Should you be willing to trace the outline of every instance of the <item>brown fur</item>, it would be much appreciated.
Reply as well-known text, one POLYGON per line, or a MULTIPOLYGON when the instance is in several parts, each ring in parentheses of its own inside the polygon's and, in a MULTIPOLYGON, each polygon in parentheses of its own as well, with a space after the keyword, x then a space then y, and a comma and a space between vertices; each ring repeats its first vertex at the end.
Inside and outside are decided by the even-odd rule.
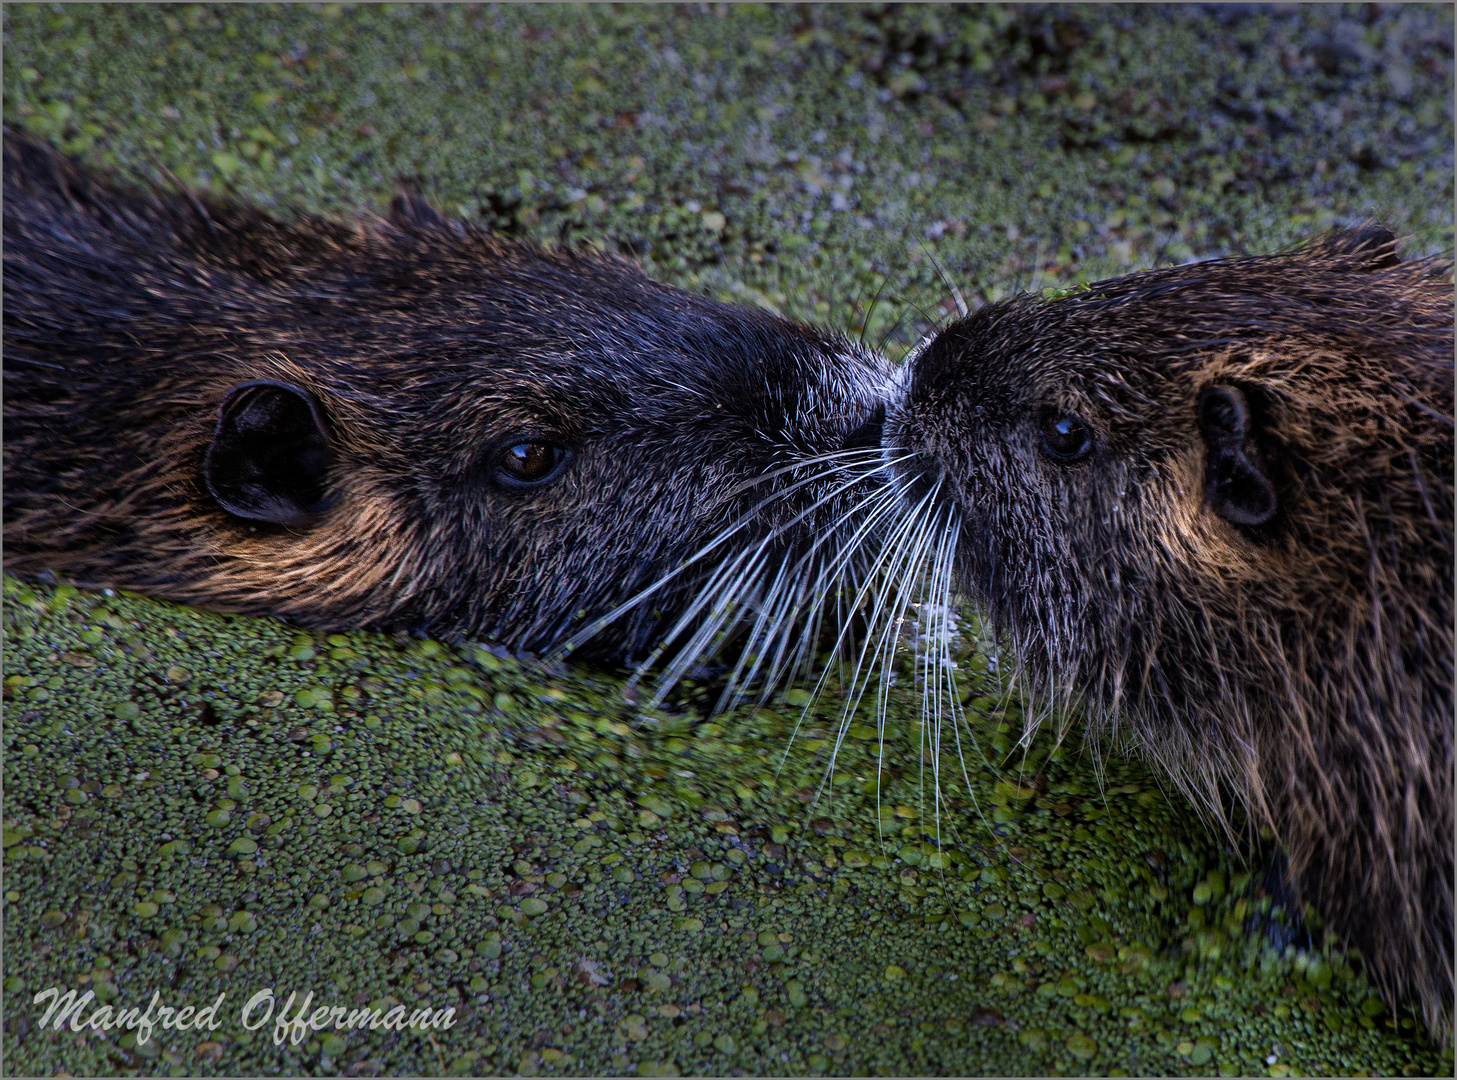
MULTIPOLYGON (((422 203, 402 197, 390 220, 279 222, 249 208, 165 191, 133 191, 89 174, 43 144, 5 133, 5 551, 8 570, 53 571, 84 583, 120 586, 225 611, 279 614, 311 628, 406 627, 444 636, 489 636, 516 648, 547 649, 684 564, 704 543, 792 480, 796 463, 841 449, 880 399, 887 371, 879 357, 840 336, 661 285, 621 258, 537 249, 444 221, 422 203), (203 472, 229 389, 257 380, 287 384, 316 406, 332 450, 323 499, 306 523, 248 520, 224 509, 203 472), (543 440, 570 454, 550 483, 511 488, 494 464, 513 440, 543 440)), ((705 562, 588 644, 605 655, 642 654, 713 568, 705 562)), ((827 485, 806 484, 760 511, 727 551, 750 547, 797 513, 804 518, 779 540, 786 551, 813 534, 835 505, 805 513, 827 485)))
POLYGON ((1390 234, 1372 228, 1337 234, 1292 253, 1198 264, 1115 279, 1050 303, 1023 297, 984 309, 944 330, 913 360, 902 399, 887 418, 887 446, 903 453, 902 480, 915 493, 937 483, 960 514, 959 579, 988 605, 1043 688, 1081 701, 1093 718, 1122 726, 1199 801, 1220 816, 1231 794, 1257 823, 1272 826, 1288 856, 1291 882, 1341 940, 1357 947, 1390 1000, 1415 1000, 1435 1037, 1450 1038, 1453 983, 1453 298, 1447 262, 1398 260, 1390 234), (1243 460, 1269 480, 1276 503, 1269 519, 1243 524, 1224 512, 1209 469, 1221 457, 1199 414, 1204 392, 1237 393, 1250 409, 1243 460), (1087 457, 1064 464, 1043 448, 1042 410, 1082 418, 1093 436, 1087 457))

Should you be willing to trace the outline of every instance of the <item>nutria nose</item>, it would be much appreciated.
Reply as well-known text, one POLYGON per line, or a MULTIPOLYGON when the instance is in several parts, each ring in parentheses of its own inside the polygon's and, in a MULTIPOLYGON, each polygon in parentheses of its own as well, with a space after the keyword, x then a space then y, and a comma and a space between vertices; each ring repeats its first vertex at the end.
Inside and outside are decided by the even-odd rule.
POLYGON ((863 422, 848 433, 842 446, 844 450, 859 448, 877 448, 881 445, 886 408, 884 403, 879 403, 870 412, 863 422))

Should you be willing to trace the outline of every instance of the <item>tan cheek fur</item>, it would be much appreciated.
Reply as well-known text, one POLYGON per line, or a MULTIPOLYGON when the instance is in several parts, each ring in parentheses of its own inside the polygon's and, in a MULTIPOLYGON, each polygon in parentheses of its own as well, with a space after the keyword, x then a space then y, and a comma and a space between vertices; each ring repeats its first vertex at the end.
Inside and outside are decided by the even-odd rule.
POLYGON ((367 470, 356 470, 325 520, 304 533, 275 533, 263 539, 230 528, 225 535, 215 535, 220 562, 217 586, 225 593, 246 594, 250 603, 266 603, 285 614, 324 610, 359 612, 386 595, 391 603, 370 614, 375 619, 405 607, 426 583, 428 572, 420 558, 426 547, 408 513, 396 506, 386 484, 367 470))
POLYGON ((1206 458, 1203 444, 1196 439, 1166 470, 1156 483, 1147 487, 1139 513, 1149 529, 1150 538, 1169 565, 1192 583, 1213 579, 1220 590, 1236 589, 1272 576, 1271 552, 1254 550, 1253 544, 1234 526, 1208 509, 1204 495, 1206 458))

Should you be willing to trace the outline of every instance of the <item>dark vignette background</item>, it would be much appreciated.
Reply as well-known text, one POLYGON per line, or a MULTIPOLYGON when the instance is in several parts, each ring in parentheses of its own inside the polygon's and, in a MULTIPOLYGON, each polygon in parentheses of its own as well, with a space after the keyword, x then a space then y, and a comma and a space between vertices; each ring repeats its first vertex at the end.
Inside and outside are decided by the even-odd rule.
MULTIPOLYGON (((939 833, 923 788, 915 694, 895 697, 878 790, 875 730, 857 716, 826 793, 815 800, 840 702, 831 695, 783 757, 802 700, 719 719, 632 710, 599 672, 542 673, 484 651, 366 635, 300 636, 284 626, 5 580, 5 1066, 11 1073, 630 1073, 1451 1073, 1452 1064, 1382 1009, 1338 954, 1274 955, 1240 932, 1256 896, 1237 858, 1133 760, 1038 740, 1012 752, 1024 716, 971 645, 961 656, 976 747, 967 780, 952 772, 939 833), (31 994, 53 984, 121 1002, 241 1000, 266 984, 336 1003, 454 1004, 462 1023, 432 1036, 322 1036, 282 1049, 237 1027, 152 1041, 37 1030, 31 994)), ((518 237, 621 249, 670 282, 849 330, 898 353, 955 310, 952 283, 968 303, 1214 254, 1272 251, 1336 223, 1380 217, 1418 254, 1452 250, 1452 15, 1449 6, 919 7, 192 7, 7 5, 4 12, 4 117, 99 166, 291 209, 380 212, 397 177, 413 178, 448 213, 518 237)))

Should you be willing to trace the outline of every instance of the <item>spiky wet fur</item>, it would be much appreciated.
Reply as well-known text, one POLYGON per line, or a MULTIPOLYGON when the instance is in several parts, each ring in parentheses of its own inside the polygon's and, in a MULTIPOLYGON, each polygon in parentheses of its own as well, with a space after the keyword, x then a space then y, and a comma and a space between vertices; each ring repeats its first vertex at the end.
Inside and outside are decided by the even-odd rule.
POLYGON ((1271 825, 1287 852, 1293 884, 1339 938, 1358 948, 1389 1001, 1415 1000, 1436 1038, 1451 1038, 1453 978, 1453 307, 1449 262, 1398 260, 1389 233, 1339 232, 1289 254, 1211 262, 1123 277, 1047 303, 1024 297, 990 306, 940 332, 915 358, 885 434, 911 501, 936 484, 961 516, 957 577, 985 604, 1048 699, 1082 708, 1097 726, 1129 734, 1207 811, 1223 821, 1231 798, 1244 806, 1253 825, 1271 825), (1204 505, 1204 445, 1194 417, 1200 391, 1217 383, 1238 386, 1249 398, 1280 505, 1275 519, 1259 528, 1233 525, 1204 505), (1078 415, 1095 428, 1093 455, 1074 465, 1055 464, 1038 452, 1037 413, 1044 404, 1078 415))
POLYGON ((4 156, 5 540, 6 568, 128 588, 220 610, 278 614, 308 628, 405 627, 448 637, 489 637, 516 648, 545 650, 665 577, 672 581, 582 644, 586 652, 641 656, 728 554, 762 546, 759 574, 796 559, 835 509, 817 480, 790 488, 802 463, 818 471, 880 398, 888 371, 878 356, 838 335, 652 282, 632 262, 596 254, 550 251, 445 222, 417 200, 401 199, 389 221, 274 220, 253 209, 176 192, 130 190, 89 174, 43 144, 7 131, 4 156), (216 506, 199 475, 223 394, 238 383, 262 378, 295 384, 318 399, 336 441, 332 509, 311 529, 252 526, 216 506), (536 492, 493 487, 485 450, 515 436, 557 439, 574 452, 559 481, 536 492))

